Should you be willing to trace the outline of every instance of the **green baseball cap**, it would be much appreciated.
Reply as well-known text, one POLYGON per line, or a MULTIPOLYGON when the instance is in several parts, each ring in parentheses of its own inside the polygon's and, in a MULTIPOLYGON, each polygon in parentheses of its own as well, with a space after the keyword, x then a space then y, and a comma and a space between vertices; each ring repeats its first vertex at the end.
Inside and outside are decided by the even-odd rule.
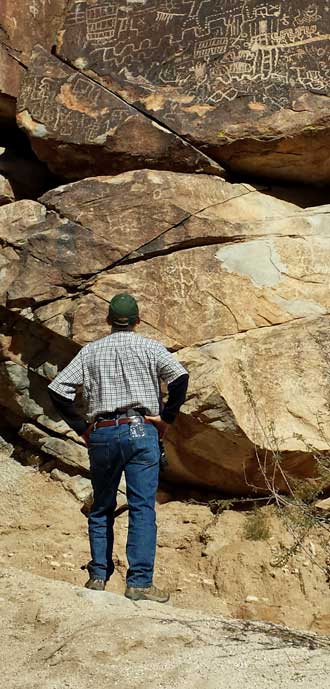
POLYGON ((139 312, 138 305, 134 297, 127 293, 121 293, 123 294, 118 294, 111 299, 109 306, 109 321, 114 325, 122 327, 127 327, 135 324, 139 317, 139 312))

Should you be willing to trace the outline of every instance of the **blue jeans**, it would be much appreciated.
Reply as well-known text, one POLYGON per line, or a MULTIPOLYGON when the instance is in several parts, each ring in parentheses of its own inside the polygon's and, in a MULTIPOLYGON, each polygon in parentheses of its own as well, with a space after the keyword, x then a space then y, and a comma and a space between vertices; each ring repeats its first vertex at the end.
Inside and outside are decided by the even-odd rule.
POLYGON ((145 437, 131 438, 128 424, 98 428, 91 433, 88 445, 92 484, 94 492, 94 503, 89 516, 89 534, 91 553, 91 560, 88 566, 90 576, 108 581, 114 570, 112 554, 113 550, 113 525, 117 491, 122 472, 125 472, 129 513, 129 521, 126 551, 129 566, 126 579, 128 587, 148 587, 152 585, 157 533, 155 510, 155 500, 159 476, 159 453, 158 432, 152 424, 144 424, 145 437))

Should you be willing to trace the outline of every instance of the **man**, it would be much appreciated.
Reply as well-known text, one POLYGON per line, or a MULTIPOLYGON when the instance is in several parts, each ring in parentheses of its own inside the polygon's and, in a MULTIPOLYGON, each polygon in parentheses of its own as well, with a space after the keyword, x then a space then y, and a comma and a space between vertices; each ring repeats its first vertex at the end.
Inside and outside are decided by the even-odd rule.
POLYGON ((132 600, 151 600, 166 603, 170 594, 157 588, 152 584, 156 544, 155 500, 159 473, 159 441, 175 418, 185 398, 188 384, 188 374, 181 364, 159 342, 139 336, 134 330, 140 322, 137 302, 130 294, 117 294, 110 302, 108 320, 112 328, 109 335, 85 346, 48 387, 55 407, 74 430, 85 438, 88 445, 94 501, 89 517, 89 531, 91 558, 88 568, 90 577, 85 587, 96 590, 103 590, 114 569, 112 556, 114 511, 116 507, 116 495, 122 472, 125 472, 129 513, 129 523, 126 552, 129 565, 126 580, 127 585, 125 595, 132 600), (82 385, 86 402, 88 423, 80 416, 74 407, 76 388, 82 385), (162 410, 160 381, 168 384, 168 399, 162 410))

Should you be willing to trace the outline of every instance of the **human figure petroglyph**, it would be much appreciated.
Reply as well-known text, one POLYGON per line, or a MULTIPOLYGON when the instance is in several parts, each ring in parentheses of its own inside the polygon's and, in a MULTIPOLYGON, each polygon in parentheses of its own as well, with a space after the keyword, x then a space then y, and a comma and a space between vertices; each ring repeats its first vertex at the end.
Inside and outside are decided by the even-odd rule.
POLYGON ((79 97, 82 97, 90 101, 93 106, 97 105, 101 94, 100 87, 92 82, 81 76, 78 76, 72 83, 71 89, 73 93, 79 97))
POLYGON ((315 2, 310 4, 307 8, 302 8, 298 9, 298 14, 294 18, 294 23, 300 24, 304 24, 307 22, 313 22, 317 21, 322 18, 319 13, 318 6, 315 2))
POLYGON ((30 13, 34 19, 37 18, 40 10, 37 0, 31 0, 31 4, 29 5, 29 9, 30 13))
POLYGON ((31 112, 36 118, 43 118, 47 103, 51 95, 54 81, 48 77, 38 78, 39 77, 34 77, 27 81, 23 84, 20 95, 20 104, 22 109, 28 105, 31 112))

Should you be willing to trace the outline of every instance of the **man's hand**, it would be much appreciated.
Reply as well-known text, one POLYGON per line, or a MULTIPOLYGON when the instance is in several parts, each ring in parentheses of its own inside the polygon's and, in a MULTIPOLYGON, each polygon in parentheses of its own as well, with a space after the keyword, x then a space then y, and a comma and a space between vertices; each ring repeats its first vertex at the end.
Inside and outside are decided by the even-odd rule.
POLYGON ((164 421, 162 420, 160 415, 156 416, 145 416, 145 419, 150 422, 157 428, 159 435, 161 439, 165 436, 170 424, 168 424, 164 421))
POLYGON ((80 437, 84 442, 86 446, 88 446, 89 434, 88 430, 87 432, 86 430, 80 437))

